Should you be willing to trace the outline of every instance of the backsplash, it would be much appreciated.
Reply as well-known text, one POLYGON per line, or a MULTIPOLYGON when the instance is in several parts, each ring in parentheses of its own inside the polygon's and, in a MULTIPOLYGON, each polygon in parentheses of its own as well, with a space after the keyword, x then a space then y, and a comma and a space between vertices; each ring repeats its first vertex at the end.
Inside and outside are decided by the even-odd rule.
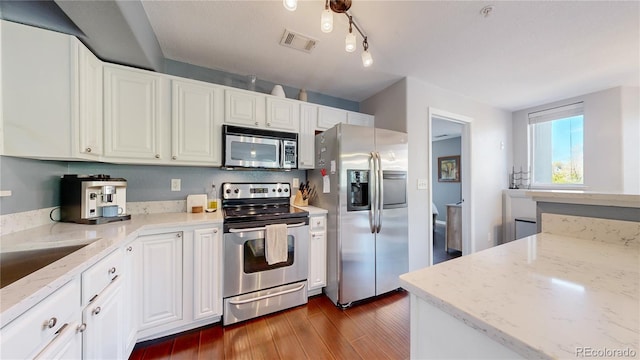
POLYGON ((0 215, 5 215, 50 209, 59 205, 59 178, 65 174, 104 174, 127 179, 127 203, 164 201, 169 202, 186 201, 187 195, 205 193, 213 180, 219 189, 222 182, 293 182, 293 178, 297 178, 301 181, 306 181, 306 170, 284 171, 268 171, 222 170, 218 168, 178 166, 162 166, 128 165, 88 162, 44 161, 0 156, 0 190, 12 190, 12 196, 0 198, 0 215), (181 191, 171 191, 171 179, 181 179, 181 191))

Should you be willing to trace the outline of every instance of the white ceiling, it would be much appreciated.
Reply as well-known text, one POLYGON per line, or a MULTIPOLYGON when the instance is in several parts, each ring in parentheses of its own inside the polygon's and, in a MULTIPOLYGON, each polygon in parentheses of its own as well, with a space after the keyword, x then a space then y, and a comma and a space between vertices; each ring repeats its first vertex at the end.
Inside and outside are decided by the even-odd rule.
POLYGON ((371 68, 363 68, 360 61, 361 37, 356 53, 345 53, 343 44, 349 23, 344 15, 334 14, 334 33, 321 33, 319 26, 320 14, 324 4, 322 0, 300 1, 296 12, 285 11, 281 1, 141 1, 166 58, 238 74, 256 74, 257 78, 356 101, 362 101, 404 77, 412 77, 467 96, 481 102, 512 111, 620 85, 639 86, 640 79, 640 1, 380 1, 354 0, 350 13, 368 36, 374 63, 371 68), (285 28, 318 39, 319 43, 311 54, 278 45, 285 28), (495 8, 488 17, 483 17, 479 11, 491 3, 495 8))

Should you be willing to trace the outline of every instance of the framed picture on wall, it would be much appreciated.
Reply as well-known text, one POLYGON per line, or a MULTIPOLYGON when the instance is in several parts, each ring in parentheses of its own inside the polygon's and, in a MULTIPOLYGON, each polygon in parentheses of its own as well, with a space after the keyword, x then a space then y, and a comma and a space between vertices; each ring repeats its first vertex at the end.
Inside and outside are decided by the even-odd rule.
POLYGON ((447 156, 438 158, 438 182, 460 182, 460 156, 458 155, 456 156, 447 156))

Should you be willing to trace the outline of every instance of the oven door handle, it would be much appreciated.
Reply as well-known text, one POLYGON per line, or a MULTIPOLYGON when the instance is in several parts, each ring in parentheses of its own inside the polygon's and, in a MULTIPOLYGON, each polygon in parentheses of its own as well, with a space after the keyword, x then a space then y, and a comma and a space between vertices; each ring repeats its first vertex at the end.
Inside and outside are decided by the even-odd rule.
POLYGON ((300 290, 305 287, 305 283, 303 283, 298 286, 294 288, 271 294, 264 295, 253 298, 242 300, 229 300, 229 303, 233 305, 241 305, 249 303, 258 301, 269 298, 286 294, 295 292, 300 290))
MULTIPOLYGON (((251 232, 256 231, 265 231, 267 227, 258 227, 254 228, 232 229, 227 230, 231 233, 251 232)), ((289 228, 293 228, 303 226, 305 225, 305 221, 300 223, 290 225, 286 226, 289 228)))

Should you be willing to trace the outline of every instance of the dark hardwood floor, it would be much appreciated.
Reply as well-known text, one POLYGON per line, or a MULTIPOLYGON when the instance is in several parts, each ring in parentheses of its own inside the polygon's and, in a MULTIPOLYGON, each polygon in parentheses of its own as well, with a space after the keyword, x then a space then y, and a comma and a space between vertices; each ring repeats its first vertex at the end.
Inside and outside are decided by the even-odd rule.
POLYGON ((338 309, 328 298, 323 295, 310 298, 308 304, 230 326, 224 327, 218 324, 194 330, 158 340, 137 344, 130 358, 138 360, 161 359, 347 359, 409 359, 409 294, 405 291, 397 291, 354 306, 345 310, 338 309))
POLYGON ((436 223, 434 234, 433 253, 433 265, 442 262, 459 257, 463 254, 460 251, 454 250, 445 251, 445 245, 446 225, 442 224, 436 223))

